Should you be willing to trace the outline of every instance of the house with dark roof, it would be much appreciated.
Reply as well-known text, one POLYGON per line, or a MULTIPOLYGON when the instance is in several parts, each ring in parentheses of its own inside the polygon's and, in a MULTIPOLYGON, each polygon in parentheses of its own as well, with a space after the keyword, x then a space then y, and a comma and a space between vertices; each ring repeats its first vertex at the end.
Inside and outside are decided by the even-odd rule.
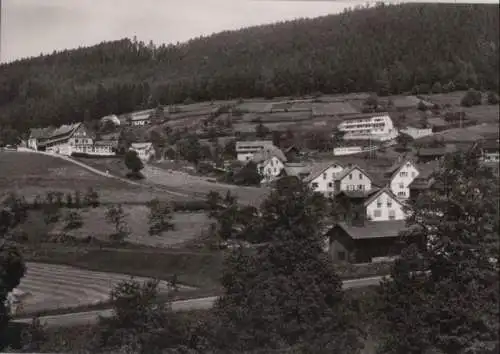
POLYGON ((366 172, 358 166, 356 165, 344 169, 339 173, 335 177, 335 182, 334 186, 336 191, 368 191, 372 189, 372 181, 370 177, 367 172, 366 172))
POLYGON ((440 160, 435 160, 427 163, 417 165, 417 169, 419 170, 419 174, 409 186, 410 196, 409 194, 409 199, 413 201, 417 199, 420 194, 428 190, 431 190, 438 187, 438 185, 433 177, 433 175, 438 169, 440 165, 440 160))
POLYGON ((259 173, 263 178, 262 183, 270 182, 278 177, 282 172, 284 165, 287 160, 286 156, 283 153, 280 149, 272 145, 273 146, 268 146, 254 154, 251 160, 253 162, 257 165, 257 169, 259 173))
POLYGON ((297 146, 293 145, 290 146, 284 150, 284 153, 287 159, 287 161, 291 162, 295 162, 299 160, 300 156, 300 150, 297 146))
POLYGON ((358 225, 363 225, 367 221, 372 221, 376 222, 400 220, 405 220, 406 214, 402 202, 391 192, 389 188, 374 188, 367 191, 341 191, 335 195, 335 199, 339 208, 343 212, 339 217, 346 222, 358 225))
POLYGON ((52 127, 48 127, 46 128, 36 128, 30 129, 30 131, 27 143, 27 147, 34 150, 39 150, 39 146, 42 147, 44 142, 48 140, 52 135, 56 128, 52 127))
POLYGON ((331 258, 335 262, 367 263, 397 256, 405 245, 404 241, 405 237, 401 233, 406 231, 407 228, 404 220, 379 221, 367 221, 363 225, 351 224, 344 222, 337 223, 326 232, 326 236, 328 244, 328 252, 331 258))
POLYGON ((313 164, 311 167, 309 175, 305 179, 304 177, 304 182, 310 186, 313 191, 317 192, 322 193, 328 196, 333 196, 335 189, 335 181, 338 174, 344 170, 344 166, 336 162, 329 161, 331 162, 324 162, 313 164))
POLYGON ((393 194, 397 196, 400 200, 404 200, 410 198, 410 191, 409 187, 412 182, 416 179, 419 174, 418 168, 417 168, 415 163, 410 159, 401 158, 392 165, 385 173, 385 174, 389 181, 389 187, 393 194))
POLYGON ((445 154, 450 153, 457 151, 456 146, 452 145, 444 145, 446 146, 428 147, 423 147, 419 148, 416 155, 417 157, 418 163, 424 163, 432 161, 441 159, 445 154))

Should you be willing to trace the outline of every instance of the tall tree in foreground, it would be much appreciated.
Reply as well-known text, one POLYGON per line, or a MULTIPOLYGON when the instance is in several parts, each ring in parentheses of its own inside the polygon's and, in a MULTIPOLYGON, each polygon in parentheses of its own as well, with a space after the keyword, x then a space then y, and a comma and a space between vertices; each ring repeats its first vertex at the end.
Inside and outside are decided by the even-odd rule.
POLYGON ((498 342, 499 317, 498 248, 499 222, 498 211, 498 180, 490 170, 480 165, 475 150, 464 153, 448 155, 434 177, 441 192, 428 191, 409 207, 410 216, 408 222, 414 233, 426 241, 426 247, 410 247, 395 264, 392 273, 393 281, 384 282, 380 289, 383 301, 382 313, 386 320, 383 332, 387 334, 380 353, 423 353, 429 350, 437 350, 442 353, 493 353, 498 342), (430 271, 428 275, 412 273, 416 263, 422 265, 430 271))
POLYGON ((16 214, 16 210, 2 206, 0 209, 0 351, 6 344, 8 339, 5 332, 8 322, 10 318, 9 307, 7 303, 8 295, 11 291, 19 285, 21 278, 25 275, 26 268, 21 255, 17 248, 9 242, 5 241, 5 237, 8 231, 19 223, 22 218, 16 214))
MULTIPOLYGON (((215 312, 219 322, 216 327, 215 346, 219 345, 232 352, 261 349, 276 349, 291 348, 318 353, 356 353, 358 348, 358 332, 351 324, 347 310, 344 305, 341 282, 323 251, 324 240, 321 234, 321 224, 324 215, 314 194, 301 184, 297 183, 293 188, 273 191, 268 199, 263 203, 259 230, 266 233, 268 243, 266 247, 250 250, 239 249, 228 256, 222 282, 225 292, 216 305, 215 312)), ((255 228, 251 228, 251 232, 255 232, 255 228)))
POLYGON ((140 283, 132 280, 116 285, 111 294, 111 300, 113 304, 113 315, 109 318, 101 318, 99 322, 99 332, 95 344, 96 348, 94 352, 101 351, 105 349, 115 353, 125 349, 130 353, 143 353, 148 354, 163 353, 165 349, 178 347, 182 345, 186 335, 179 317, 171 311, 170 304, 158 301, 158 281, 150 281, 140 283))

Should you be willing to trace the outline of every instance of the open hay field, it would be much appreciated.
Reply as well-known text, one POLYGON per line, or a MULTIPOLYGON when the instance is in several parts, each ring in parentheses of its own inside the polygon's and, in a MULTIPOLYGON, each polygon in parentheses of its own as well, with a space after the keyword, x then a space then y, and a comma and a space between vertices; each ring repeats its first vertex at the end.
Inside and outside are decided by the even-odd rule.
POLYGON ((153 185, 171 188, 181 193, 185 193, 200 198, 205 198, 210 191, 215 191, 224 194, 229 191, 234 195, 236 195, 241 203, 253 205, 259 205, 269 193, 269 189, 261 187, 248 187, 232 185, 228 184, 211 182, 206 178, 191 175, 182 172, 171 170, 166 170, 149 165, 147 165, 142 172, 146 177, 147 182, 153 185))
POLYGON ((482 124, 478 125, 465 128, 458 128, 446 130, 435 134, 434 137, 443 137, 444 141, 452 143, 455 142, 474 142, 478 141, 483 138, 483 134, 488 134, 492 132, 497 132, 499 128, 499 124, 482 124))
MULTIPOLYGON (((21 307, 18 312, 23 313, 28 313, 89 305, 96 304, 109 301, 110 290, 120 282, 128 280, 132 277, 123 274, 91 271, 84 270, 68 266, 48 264, 32 262, 27 262, 27 273, 22 279, 18 289, 26 293, 26 295, 23 299, 21 307)), ((159 285, 160 292, 166 292, 169 288, 168 282, 162 280, 159 285)), ((135 280, 143 282, 148 278, 136 277, 135 280)))
POLYGON ((484 105, 469 107, 460 107, 465 112, 468 119, 476 120, 479 123, 499 123, 500 105, 490 105, 482 104, 484 105))
POLYGON ((443 106, 448 104, 454 106, 460 106, 460 102, 464 95, 465 95, 466 91, 456 91, 456 92, 436 94, 424 95, 423 96, 425 99, 434 104, 439 104, 437 105, 443 106))
POLYGON ((258 112, 256 113, 265 112, 269 112, 273 104, 267 101, 252 101, 248 100, 250 101, 244 101, 244 102, 237 105, 236 104, 236 108, 242 111, 249 112, 258 112))
MULTIPOLYGON (((173 218, 174 230, 167 231, 157 236, 150 236, 148 233, 148 218, 149 208, 144 205, 125 205, 123 208, 126 215, 125 219, 130 233, 126 240, 128 242, 157 247, 170 247, 183 244, 200 236, 202 231, 206 229, 210 222, 206 214, 202 212, 192 213, 173 213, 173 218)), ((78 238, 82 238, 90 236, 100 239, 107 240, 111 234, 115 232, 113 225, 107 222, 105 216, 107 208, 103 207, 91 208, 85 211, 80 211, 83 221, 83 225, 80 229, 68 231, 64 231, 65 222, 62 219, 52 230, 52 232, 59 233, 64 233, 78 238)), ((64 215, 66 211, 63 209, 62 214, 64 215)))
POLYGON ((13 191, 29 200, 33 199, 37 195, 43 195, 49 191, 72 192, 76 190, 84 192, 90 187, 94 188, 99 194, 102 202, 145 202, 157 197, 170 200, 174 197, 169 194, 162 194, 118 180, 98 175, 72 163, 55 157, 35 153, 15 152, 0 152, 0 194, 7 193, 13 191))
POLYGON ((360 110, 356 107, 347 102, 331 102, 327 103, 313 103, 313 114, 317 116, 326 115, 340 115, 353 114, 360 113, 360 110))

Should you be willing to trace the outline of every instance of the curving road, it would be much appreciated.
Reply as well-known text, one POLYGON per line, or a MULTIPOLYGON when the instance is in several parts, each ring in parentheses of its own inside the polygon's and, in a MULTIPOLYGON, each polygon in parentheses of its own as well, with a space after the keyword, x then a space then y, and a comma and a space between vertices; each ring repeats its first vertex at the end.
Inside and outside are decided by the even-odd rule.
MULTIPOLYGON (((113 312, 110 308, 105 310, 98 310, 90 311, 59 315, 45 316, 39 318, 42 324, 51 327, 68 327, 89 324, 97 322, 99 316, 104 317, 111 317, 113 312)), ((176 301, 172 303, 172 309, 175 311, 180 311, 199 310, 210 309, 214 304, 218 297, 215 296, 201 298, 176 301)), ((349 289, 378 285, 385 276, 376 276, 366 278, 347 280, 343 281, 343 289, 349 289)), ((14 320, 17 323, 31 323, 31 318, 22 319, 14 320)))

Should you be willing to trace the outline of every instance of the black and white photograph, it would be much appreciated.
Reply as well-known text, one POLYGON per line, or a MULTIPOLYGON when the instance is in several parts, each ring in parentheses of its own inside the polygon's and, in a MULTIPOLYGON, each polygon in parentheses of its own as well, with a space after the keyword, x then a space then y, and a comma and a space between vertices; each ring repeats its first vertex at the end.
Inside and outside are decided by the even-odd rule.
POLYGON ((0 353, 179 354, 500 354, 500 204, 499 1, 230 0, 0 0, 0 353))

